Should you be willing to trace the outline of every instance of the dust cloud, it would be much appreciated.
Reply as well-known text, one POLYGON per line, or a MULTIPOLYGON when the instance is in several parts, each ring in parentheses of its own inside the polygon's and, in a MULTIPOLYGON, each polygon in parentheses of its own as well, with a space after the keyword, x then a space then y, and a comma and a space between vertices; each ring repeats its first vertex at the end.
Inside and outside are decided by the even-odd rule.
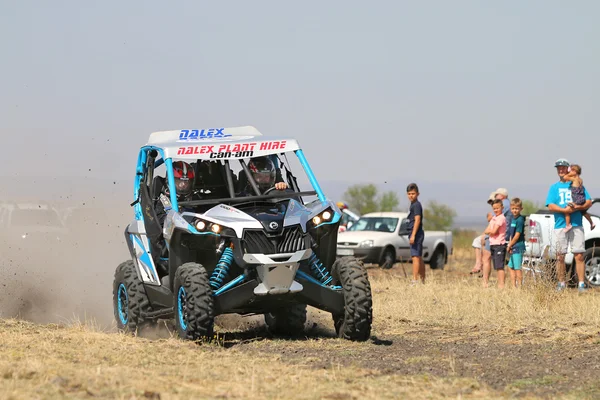
POLYGON ((133 220, 133 211, 131 207, 132 184, 98 179, 55 179, 48 182, 34 182, 31 178, 3 179, 10 182, 0 199, 0 318, 16 317, 40 323, 69 323, 80 322, 91 323, 103 330, 114 330, 112 299, 112 282, 115 269, 119 263, 130 258, 124 236, 125 227, 133 220))

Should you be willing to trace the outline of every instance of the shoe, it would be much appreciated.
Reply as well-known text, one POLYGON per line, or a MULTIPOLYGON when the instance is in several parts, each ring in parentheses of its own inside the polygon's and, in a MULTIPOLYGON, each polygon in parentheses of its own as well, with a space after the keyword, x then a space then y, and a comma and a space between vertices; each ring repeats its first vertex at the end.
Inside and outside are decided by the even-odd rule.
POLYGON ((582 293, 583 292, 587 291, 587 288, 586 288, 584 283, 582 282, 580 282, 578 286, 578 292, 582 293))
POLYGON ((481 273, 482 270, 480 269, 475 269, 475 268, 471 270, 470 273, 471 274, 477 274, 481 273))
POLYGON ((411 286, 417 286, 419 283, 419 281, 417 280, 411 280, 410 285, 411 286))
POLYGON ((566 284, 563 282, 559 282, 556 289, 557 291, 561 291, 565 289, 566 288, 566 284))
POLYGON ((572 225, 567 225, 564 229, 564 231, 565 233, 571 230, 572 229, 572 225))

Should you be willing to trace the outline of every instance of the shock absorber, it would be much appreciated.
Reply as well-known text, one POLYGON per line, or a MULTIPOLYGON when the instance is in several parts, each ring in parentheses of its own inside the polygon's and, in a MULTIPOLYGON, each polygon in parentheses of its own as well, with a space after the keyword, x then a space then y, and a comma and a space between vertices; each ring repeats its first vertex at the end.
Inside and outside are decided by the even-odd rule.
MULTIPOLYGON (((214 270, 209 279, 210 286, 215 290, 219 289, 223 284, 227 276, 232 263, 234 259, 233 252, 233 245, 232 245, 225 248, 214 270)), ((223 247, 219 246, 219 250, 223 247)))
POLYGON ((329 285, 332 281, 332 277, 313 251, 309 259, 309 266, 312 273, 315 278, 325 285, 329 285))

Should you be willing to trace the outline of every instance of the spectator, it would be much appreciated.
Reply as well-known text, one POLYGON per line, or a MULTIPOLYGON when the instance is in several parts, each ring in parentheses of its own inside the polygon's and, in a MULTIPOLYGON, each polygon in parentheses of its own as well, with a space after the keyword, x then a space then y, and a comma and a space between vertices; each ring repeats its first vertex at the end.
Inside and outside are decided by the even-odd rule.
MULTIPOLYGON (((491 270, 491 257, 489 241, 489 235, 481 234, 474 239, 472 246, 475 249, 476 263, 470 274, 477 274, 483 271, 484 275, 487 271, 488 278, 491 270)), ((487 203, 491 206, 495 198, 495 192, 492 192, 488 198, 487 203)), ((491 219, 494 213, 488 212, 486 216, 488 224, 491 219)))
POLYGON ((413 278, 412 283, 417 284, 419 277, 424 284, 425 282, 425 265, 422 257, 423 253, 424 230, 423 229, 423 210, 420 202, 418 201, 419 191, 417 184, 412 183, 407 186, 407 196, 411 204, 409 208, 409 212, 407 217, 408 221, 408 228, 411 233, 409 241, 410 245, 410 250, 413 266, 413 278))
MULTIPOLYGON (((502 200, 496 199, 492 204, 494 215, 484 233, 489 235, 490 248, 492 261, 494 269, 497 271, 498 285, 499 288, 504 288, 505 274, 504 270, 506 254, 506 230, 507 232, 506 219, 502 212, 502 200)), ((484 275, 483 287, 488 287, 488 282, 489 276, 484 275)))
MULTIPOLYGON (((511 203, 509 198, 507 188, 498 188, 495 193, 495 199, 499 199, 502 200, 503 214, 506 218, 507 226, 510 226, 512 219, 511 207, 511 203)), ((505 239, 508 243, 509 239, 508 234, 508 230, 507 229, 507 235, 505 239)))
POLYGON ((557 289, 562 291, 566 286, 565 255, 570 245, 576 264, 576 272, 578 279, 578 287, 579 291, 585 291, 584 269, 585 269, 583 252, 585 252, 584 233, 582 225, 582 211, 585 211, 591 207, 592 203, 589 193, 584 188, 584 194, 585 202, 581 205, 573 204, 573 207, 569 206, 571 198, 570 182, 566 178, 570 164, 566 159, 558 159, 554 165, 557 171, 559 177, 559 181, 552 185, 548 192, 546 203, 547 208, 554 213, 554 232, 557 243, 557 276, 559 281, 557 289), (565 214, 570 214, 572 227, 569 231, 566 230, 565 214))
POLYGON ((510 239, 507 246, 507 253, 509 256, 509 261, 508 265, 510 274, 510 279, 511 283, 514 288, 520 287, 523 281, 521 265, 522 265, 522 260, 525 249, 524 231, 525 219, 521 214, 522 208, 522 201, 518 198, 513 198, 511 201, 511 211, 513 218, 508 230, 510 239))
POLYGON ((475 264, 473 268, 470 272, 470 274, 477 274, 481 273, 483 265, 482 256, 482 236, 484 235, 479 235, 474 239, 472 243, 472 247, 474 248, 475 254, 475 264))

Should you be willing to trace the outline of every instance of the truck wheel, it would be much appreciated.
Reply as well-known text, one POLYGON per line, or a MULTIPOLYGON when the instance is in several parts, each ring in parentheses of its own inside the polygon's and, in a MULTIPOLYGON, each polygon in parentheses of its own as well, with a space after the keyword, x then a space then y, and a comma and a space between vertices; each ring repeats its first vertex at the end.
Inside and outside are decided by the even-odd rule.
POLYGON ((264 315, 266 324, 268 328, 272 333, 276 334, 292 336, 296 336, 300 335, 304 332, 304 328, 307 317, 307 312, 306 305, 302 304, 295 304, 290 307, 271 313, 267 313, 264 315))
POLYGON ((354 257, 345 257, 335 261, 332 268, 332 273, 334 284, 342 286, 342 290, 344 298, 344 314, 332 315, 336 332, 338 337, 355 341, 364 341, 370 338, 372 319, 372 298, 370 285, 367 272, 362 263, 354 257))
POLYGON ((444 246, 439 246, 441 247, 437 247, 432 255, 429 263, 431 269, 439 269, 443 270, 445 265, 446 259, 446 252, 444 246))
POLYGON ((395 253, 393 249, 388 247, 384 251, 381 259, 379 264, 382 269, 391 269, 393 266, 395 262, 395 253))
POLYGON ((113 302, 114 314, 117 324, 118 330, 130 333, 134 333, 146 323, 142 315, 152 310, 149 300, 142 283, 138 277, 134 261, 130 260, 120 264, 115 271, 113 286, 113 302))
POLYGON ((592 247, 587 250, 584 255, 585 269, 585 276, 590 285, 596 286, 600 286, 600 248, 592 247))
POLYGON ((209 284, 208 274, 203 266, 196 263, 191 262, 184 264, 177 269, 174 279, 174 291, 175 323, 179 336, 184 339, 191 340, 203 339, 208 340, 212 339, 214 324, 214 312, 212 290, 209 284))

